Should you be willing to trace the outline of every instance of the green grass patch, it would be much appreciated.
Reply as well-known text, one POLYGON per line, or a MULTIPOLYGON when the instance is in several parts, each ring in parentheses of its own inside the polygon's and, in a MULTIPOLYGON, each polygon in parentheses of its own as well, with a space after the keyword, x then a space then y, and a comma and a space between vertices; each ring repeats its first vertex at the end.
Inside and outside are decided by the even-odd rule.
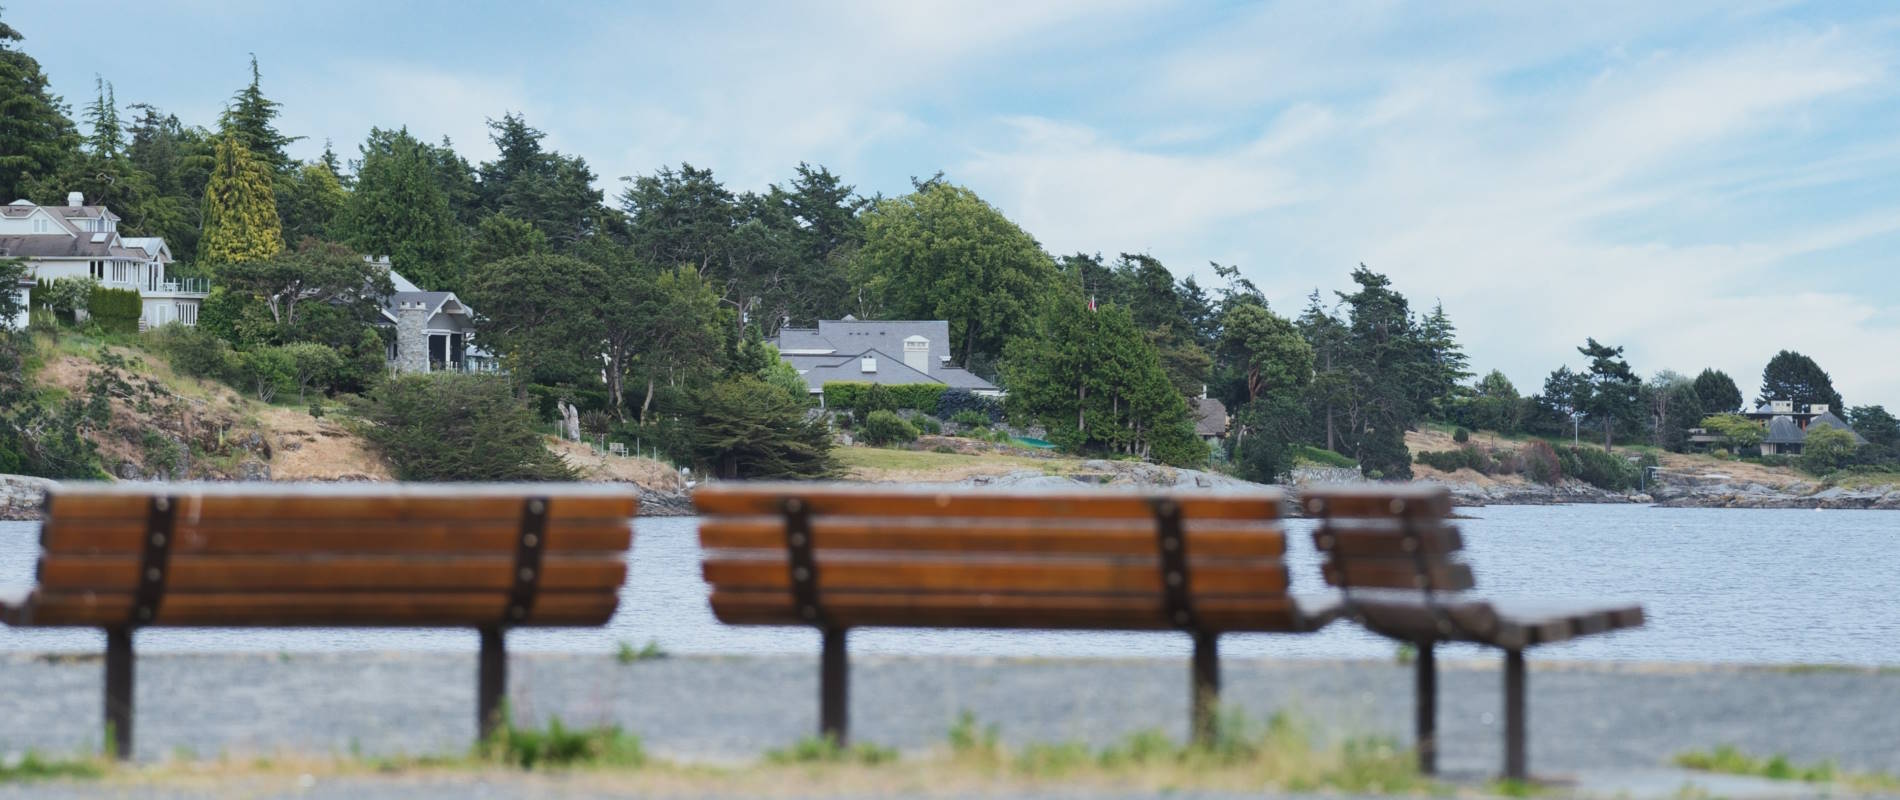
POLYGON ((859 743, 848 746, 842 745, 832 736, 802 738, 787 748, 769 750, 764 757, 768 763, 778 765, 805 764, 853 764, 865 766, 876 766, 897 762, 899 755, 895 749, 868 743, 859 743))
POLYGON ((1301 445, 1293 448, 1293 456, 1295 461, 1337 468, 1357 468, 1358 464, 1352 458, 1323 448, 1301 445))
POLYGON ((868 469, 918 471, 961 468, 977 465, 992 465, 1027 468, 1047 468, 1053 463, 1072 460, 1064 459, 1060 460, 996 454, 963 454, 861 447, 839 447, 832 452, 847 469, 868 469))
POLYGON ((1692 751, 1679 754, 1673 760, 1677 766, 1693 770, 1817 784, 1828 784, 1847 787, 1857 791, 1883 793, 1900 792, 1900 777, 1885 773, 1842 772, 1831 760, 1802 765, 1781 754, 1765 757, 1752 756, 1731 745, 1721 745, 1709 751, 1692 751))
POLYGON ((15 759, 0 760, 0 783, 61 779, 94 779, 102 777, 106 771, 104 762, 98 757, 51 757, 29 750, 15 759))
POLYGON ((526 728, 515 725, 511 719, 506 719, 488 739, 477 745, 478 761, 516 766, 522 769, 582 767, 640 767, 646 764, 647 758, 640 738, 615 726, 600 726, 584 728, 568 728, 555 716, 544 729, 526 728))
POLYGON ((669 656, 659 645, 657 641, 650 640, 647 644, 640 648, 635 648, 631 643, 623 641, 619 643, 615 656, 616 661, 624 666, 640 662, 665 659, 669 656))

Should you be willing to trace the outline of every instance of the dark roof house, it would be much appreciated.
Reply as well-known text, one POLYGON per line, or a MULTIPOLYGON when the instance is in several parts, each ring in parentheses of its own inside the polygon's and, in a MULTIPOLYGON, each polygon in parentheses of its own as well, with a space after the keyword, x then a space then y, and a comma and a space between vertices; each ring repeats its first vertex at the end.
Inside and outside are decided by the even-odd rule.
POLYGON ((1229 415, 1223 403, 1217 399, 1203 397, 1189 400, 1190 411, 1196 422, 1196 434, 1205 440, 1211 441, 1225 436, 1229 423, 1229 415))
POLYGON ((842 320, 820 320, 815 328, 782 328, 771 342, 778 347, 782 359, 800 372, 813 394, 820 394, 826 382, 865 382, 892 385, 935 383, 988 395, 1003 394, 997 386, 966 370, 951 364, 947 320, 866 321, 848 317, 842 320))
MULTIPOLYGON (((1762 442, 1761 449, 1763 455, 1793 455, 1802 453, 1808 433, 1818 428, 1832 427, 1848 432, 1854 439, 1857 446, 1867 444, 1867 440, 1856 431, 1843 419, 1831 412, 1827 405, 1810 405, 1807 412, 1802 414, 1779 414, 1768 417, 1766 424, 1767 433, 1762 442)), ((1777 401, 1776 408, 1783 407, 1788 401, 1777 401)))

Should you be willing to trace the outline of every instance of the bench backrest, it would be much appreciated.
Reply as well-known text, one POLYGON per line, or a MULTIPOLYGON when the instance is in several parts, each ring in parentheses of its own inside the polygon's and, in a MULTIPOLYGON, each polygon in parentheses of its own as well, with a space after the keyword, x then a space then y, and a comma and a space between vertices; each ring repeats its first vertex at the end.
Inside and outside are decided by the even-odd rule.
POLYGON ((36 590, 21 624, 93 626, 512 626, 604 624, 615 610, 638 499, 628 487, 578 485, 256 484, 206 485, 64 484, 49 491, 36 590))
POLYGON ((720 483, 696 490, 704 573, 716 617, 729 624, 804 624, 837 629, 865 626, 1241 631, 1296 630, 1301 620, 1287 593, 1281 494, 1272 491, 1239 495, 1148 495, 1106 491, 1021 492, 913 490, 850 486, 720 483))
POLYGON ((1322 569, 1327 584, 1349 592, 1354 589, 1405 589, 1432 592, 1452 592, 1473 589, 1475 579, 1469 567, 1456 559, 1464 543, 1456 527, 1448 521, 1451 511, 1450 495, 1442 486, 1384 486, 1325 488, 1302 492, 1301 505, 1307 516, 1321 520, 1313 535, 1316 548, 1324 557, 1322 569))

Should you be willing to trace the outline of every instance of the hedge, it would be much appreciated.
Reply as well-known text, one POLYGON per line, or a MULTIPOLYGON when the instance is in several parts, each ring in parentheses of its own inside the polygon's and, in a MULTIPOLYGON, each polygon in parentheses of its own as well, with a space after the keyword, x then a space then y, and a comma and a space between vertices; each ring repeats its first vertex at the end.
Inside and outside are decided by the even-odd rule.
MULTIPOLYGON (((928 414, 936 414, 939 410, 940 402, 948 387, 941 384, 899 384, 895 385, 881 385, 890 394, 898 409, 909 409, 928 414)), ((821 389, 825 408, 836 410, 856 409, 860 407, 873 384, 869 382, 856 382, 833 381, 825 383, 821 389)))
POLYGON ((1003 402, 998 398, 976 394, 968 389, 948 388, 942 392, 934 411, 938 418, 947 420, 955 418, 961 412, 970 411, 985 415, 992 425, 1004 421, 1003 402))
POLYGON ((107 288, 94 284, 90 289, 87 305, 88 314, 106 331, 121 333, 137 333, 142 311, 142 299, 137 291, 107 288))

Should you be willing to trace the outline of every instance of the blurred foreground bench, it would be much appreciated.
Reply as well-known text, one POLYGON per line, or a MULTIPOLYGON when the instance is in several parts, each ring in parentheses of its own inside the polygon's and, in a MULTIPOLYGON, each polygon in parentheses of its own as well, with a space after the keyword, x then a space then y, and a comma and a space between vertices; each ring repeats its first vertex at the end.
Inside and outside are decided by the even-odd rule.
POLYGON ((497 722, 506 692, 505 629, 526 626, 600 626, 615 613, 637 499, 624 487, 576 485, 263 484, 225 485, 66 484, 49 491, 35 586, 0 595, 0 622, 17 627, 94 627, 106 631, 105 684, 106 748, 121 758, 131 758, 133 723, 134 630, 155 627, 465 627, 479 630, 478 727, 485 738, 497 722))

